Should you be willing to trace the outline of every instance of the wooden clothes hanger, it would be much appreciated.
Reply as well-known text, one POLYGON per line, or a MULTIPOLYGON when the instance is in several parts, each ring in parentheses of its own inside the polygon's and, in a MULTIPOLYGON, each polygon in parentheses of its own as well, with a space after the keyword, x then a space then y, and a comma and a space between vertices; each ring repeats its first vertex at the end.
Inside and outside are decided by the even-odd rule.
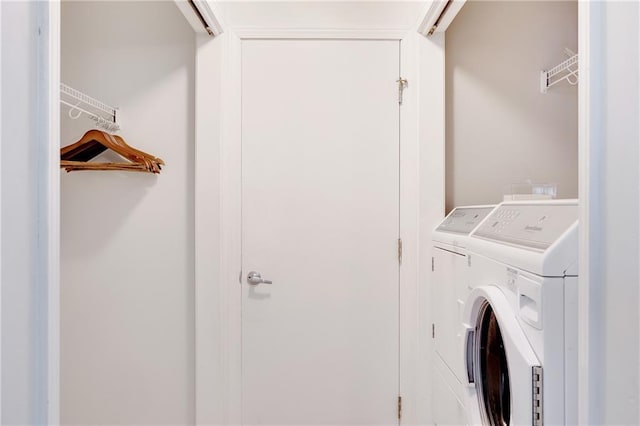
POLYGON ((159 174, 161 170, 161 166, 166 165, 162 159, 146 153, 128 145, 122 137, 118 135, 112 135, 113 139, 122 146, 131 151, 135 155, 139 156, 144 159, 145 163, 148 163, 151 172, 159 174))
POLYGON ((80 140, 61 149, 61 168, 63 168, 68 172, 76 170, 124 170, 156 173, 160 173, 161 166, 165 164, 161 159, 129 146, 122 137, 110 134, 100 130, 94 129, 86 132, 80 140), (107 163, 93 162, 88 161, 107 150, 111 150, 129 161, 130 162, 111 162, 107 163))

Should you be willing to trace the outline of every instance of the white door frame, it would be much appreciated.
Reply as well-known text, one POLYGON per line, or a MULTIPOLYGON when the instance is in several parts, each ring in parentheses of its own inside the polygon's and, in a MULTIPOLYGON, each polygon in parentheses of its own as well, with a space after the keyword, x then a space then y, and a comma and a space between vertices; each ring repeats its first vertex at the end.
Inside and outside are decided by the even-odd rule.
MULTIPOLYGON (((592 74, 590 68, 586 66, 590 61, 590 52, 591 36, 588 30, 591 13, 591 7, 590 2, 579 2, 578 7, 579 21, 578 25, 579 65, 578 107, 579 111, 579 159, 578 163, 579 175, 579 270, 580 284, 578 288, 578 410, 578 424, 588 424, 590 416, 589 397, 589 310, 590 297, 589 284, 590 269, 589 264, 590 218, 596 207, 589 205, 594 195, 590 183, 590 177, 586 170, 595 170, 598 160, 598 156, 590 155, 591 144, 589 118, 591 113, 589 99, 590 92, 588 82, 592 74)), ((594 76, 598 70, 593 70, 594 76)))
MULTIPOLYGON (((402 76, 409 80, 410 89, 405 92, 401 128, 401 233, 404 249, 400 283, 401 299, 401 365, 400 374, 403 397, 410 401, 415 388, 413 372, 416 364, 417 314, 415 291, 417 285, 418 183, 417 90, 411 90, 411 82, 417 81, 415 45, 407 31, 350 31, 245 29, 239 28, 225 31, 226 38, 221 93, 223 109, 222 116, 220 150, 218 159, 220 168, 220 214, 219 229, 215 229, 215 222, 203 216, 196 216, 197 237, 206 239, 208 235, 220 235, 219 283, 212 283, 203 271, 208 268, 205 259, 196 253, 196 277, 201 277, 196 283, 197 304, 196 317, 197 338, 209 340, 219 336, 218 355, 211 352, 216 349, 205 342, 199 342, 196 351, 197 398, 196 419, 199 424, 221 423, 226 424, 241 424, 241 289, 239 279, 241 264, 241 56, 242 40, 261 39, 309 39, 392 40, 402 41, 401 64, 402 76), (200 294, 210 298, 208 307, 200 298, 200 294), (213 366, 206 361, 214 357, 219 365, 213 366), (217 291, 212 293, 211 286, 217 286, 217 291), (217 293, 217 300, 213 300, 213 293, 217 293), (215 401, 222 396, 222 403, 215 401)), ((212 192, 219 191, 196 177, 197 185, 203 185, 196 193, 207 198, 206 187, 212 192)), ((199 157, 197 161, 204 169, 207 160, 199 157)), ((199 118, 205 120, 205 112, 197 112, 199 118)))
POLYGON ((60 170, 59 165, 60 131, 60 1, 38 2, 38 63, 37 77, 40 100, 36 111, 38 131, 36 146, 38 153, 35 166, 35 172, 39 190, 38 198, 37 225, 40 236, 37 251, 38 270, 36 275, 38 299, 33 308, 37 310, 43 309, 42 326, 36 327, 36 339, 38 343, 38 350, 46 351, 44 363, 38 370, 38 381, 43 380, 43 390, 38 389, 38 403, 44 407, 36 407, 38 419, 44 418, 48 425, 56 425, 60 423, 60 170))
MULTIPOLYGON (((34 313, 32 342, 36 342, 32 354, 27 354, 34 366, 34 406, 31 415, 34 421, 57 425, 60 421, 60 282, 59 269, 60 265, 59 162, 60 119, 59 115, 60 51, 60 3, 56 1, 34 3, 36 21, 22 23, 38 34, 35 54, 36 60, 36 69, 27 71, 34 71, 38 101, 32 113, 32 120, 36 129, 36 139, 32 142, 36 155, 31 165, 37 190, 35 196, 37 201, 36 222, 38 238, 34 262, 36 263, 34 297, 30 310, 34 313)), ((0 419, 2 415, 2 386, 0 386, 0 419)), ((2 322, 0 317, 0 349, 2 344, 2 322)), ((2 376, 2 359, 0 350, 0 379, 2 376)), ((11 105, 2 105, 0 96, 0 108, 11 108, 11 105)), ((2 300, 2 288, 0 284, 0 303, 2 300)), ((0 20, 3 13, 0 5, 0 20)), ((2 38, 0 33, 0 51, 2 38)))
MULTIPOLYGON (((2 252, 1 248, 2 234, 2 201, 2 180, 0 177, 0 423, 2 418, 2 365, 2 278, 2 252)), ((2 86, 2 32, 0 32, 0 139, 2 139, 2 86)), ((2 6, 0 3, 0 26, 2 22, 2 6)), ((0 165, 2 161, 2 148, 0 143, 0 165)))
MULTIPOLYGON (((198 423, 212 423, 207 419, 220 419, 220 423, 236 423, 239 418, 239 352, 238 325, 233 320, 240 301, 240 292, 231 291, 239 270, 239 186, 233 168, 237 163, 239 109, 238 88, 240 40, 244 38, 276 37, 291 38, 294 33, 285 31, 257 31, 239 30, 235 33, 220 36, 225 67, 218 83, 223 100, 220 122, 224 124, 223 129, 201 129, 202 123, 211 119, 205 107, 210 108, 215 96, 203 95, 196 108, 196 152, 203 155, 197 159, 196 184, 196 304, 202 306, 201 295, 216 295, 215 299, 208 298, 210 310, 196 309, 197 348, 196 355, 197 393, 196 418, 198 423), (221 239, 220 247, 203 249, 204 241, 219 235, 221 239), (215 263, 219 268, 219 276, 209 277, 206 263, 215 263), (221 168, 220 176, 205 175, 204 169, 221 168), (207 194, 220 194, 220 205, 207 205, 216 196, 207 194), (211 251, 220 253, 220 261, 206 258, 211 251), (201 336, 215 343, 205 345, 201 336), (223 141, 217 150, 217 138, 223 141), (206 324, 215 324, 217 329, 212 329, 206 324), (216 218, 204 217, 211 212, 216 218)), ((599 142, 595 138, 599 130, 591 125, 592 106, 598 105, 598 94, 589 90, 603 70, 603 64, 590 60, 592 50, 596 48, 602 35, 601 29, 591 26, 591 20, 599 11, 597 2, 579 2, 579 38, 580 68, 579 105, 580 127, 579 146, 581 239, 580 246, 579 331, 579 423, 589 423, 589 347, 597 343, 589 340, 590 322, 590 305, 597 302, 590 299, 590 247, 593 242, 591 226, 597 213, 598 185, 592 184, 593 171, 598 169, 601 160, 594 154, 599 142)), ((59 173, 58 169, 59 141, 59 109, 58 94, 60 49, 59 2, 49 2, 48 7, 48 70, 41 90, 47 93, 48 117, 49 162, 46 206, 48 263, 42 266, 49 275, 49 290, 46 296, 48 329, 48 381, 46 385, 48 397, 48 419, 50 424, 59 424, 59 347, 60 343, 59 264, 59 173)), ((406 94, 402 130, 403 134, 402 183, 411 187, 403 188, 401 204, 409 203, 409 208, 403 208, 402 218, 405 253, 401 287, 414 286, 417 280, 417 210, 411 197, 418 199, 418 187, 411 181, 418 167, 410 155, 417 159, 417 132, 410 119, 416 112, 417 101, 410 87, 406 94)), ((414 42, 402 32, 328 32, 308 31, 309 36, 327 38, 363 38, 408 39, 407 47, 403 46, 403 56, 409 65, 403 67, 403 74, 410 82, 416 80, 415 61, 405 53, 414 49, 414 42)), ((197 54, 198 83, 205 78, 204 73, 217 74, 215 62, 204 64, 204 55, 197 54)), ((301 30, 294 37, 302 39, 305 31, 301 30)), ((408 324, 408 330, 415 330, 415 324, 408 324)), ((413 361, 403 360, 403 364, 409 366, 413 361)), ((410 338, 403 334, 403 342, 410 338)), ((407 318, 402 327, 412 320, 407 318)))
POLYGON ((595 318, 593 313, 601 311, 598 307, 603 302, 592 297, 602 268, 601 259, 594 259, 598 246, 601 242, 599 229, 602 188, 599 180, 602 161, 600 157, 602 121, 597 117, 602 117, 602 92, 590 89, 599 84, 605 67, 598 52, 603 34, 602 24, 592 26, 592 19, 599 23, 603 6, 601 2, 579 1, 578 6, 579 66, 578 108, 579 112, 579 162, 579 221, 580 225, 579 246, 578 327, 578 424, 590 424, 598 418, 597 413, 601 408, 601 401, 593 401, 590 387, 602 382, 597 378, 592 376, 596 370, 590 366, 593 345, 600 345, 592 331, 599 326, 600 318, 595 318))
POLYGON ((45 285, 44 293, 47 299, 46 338, 46 345, 48 353, 46 369, 47 375, 47 422, 51 425, 60 425, 60 284, 60 164, 59 160, 60 140, 60 44, 61 6, 59 1, 44 2, 42 8, 47 10, 41 16, 43 28, 41 34, 43 38, 41 42, 43 51, 41 57, 46 68, 39 70, 41 80, 47 91, 45 98, 49 103, 48 107, 42 106, 43 113, 47 118, 45 122, 47 127, 41 131, 39 145, 44 151, 42 155, 43 173, 42 181, 45 186, 43 204, 47 210, 38 212, 38 225, 46 236, 42 240, 45 245, 41 249, 44 253, 46 263, 42 278, 45 285))

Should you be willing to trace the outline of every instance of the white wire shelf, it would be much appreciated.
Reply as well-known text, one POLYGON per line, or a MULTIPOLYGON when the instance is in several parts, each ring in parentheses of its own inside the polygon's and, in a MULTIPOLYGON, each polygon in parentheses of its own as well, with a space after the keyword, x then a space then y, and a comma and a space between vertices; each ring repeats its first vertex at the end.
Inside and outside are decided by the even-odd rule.
POLYGON ((567 49, 567 52, 571 54, 571 57, 558 65, 548 70, 541 71, 540 86, 541 93, 547 93, 549 88, 563 81, 567 81, 570 85, 576 85, 578 82, 578 54, 576 54, 567 49))
POLYGON ((108 131, 116 131, 120 130, 120 126, 117 122, 117 108, 112 107, 63 83, 60 83, 60 102, 70 107, 68 114, 70 118, 77 119, 84 113, 91 119, 96 122, 96 125, 108 131))

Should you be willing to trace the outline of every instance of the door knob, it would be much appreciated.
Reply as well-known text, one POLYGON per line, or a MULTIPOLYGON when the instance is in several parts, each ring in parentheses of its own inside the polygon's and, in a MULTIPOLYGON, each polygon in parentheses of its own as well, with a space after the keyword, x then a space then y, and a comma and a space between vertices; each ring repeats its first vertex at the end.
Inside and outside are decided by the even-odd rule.
POLYGON ((252 271, 248 273, 247 279, 248 283, 253 285, 262 284, 272 284, 272 281, 262 279, 261 274, 257 272, 253 271, 252 271))

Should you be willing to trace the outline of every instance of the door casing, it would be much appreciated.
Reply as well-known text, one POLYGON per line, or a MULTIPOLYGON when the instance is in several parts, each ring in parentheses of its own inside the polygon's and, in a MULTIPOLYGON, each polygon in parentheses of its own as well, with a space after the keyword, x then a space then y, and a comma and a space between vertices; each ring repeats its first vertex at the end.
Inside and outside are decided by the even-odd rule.
MULTIPOLYGON (((400 232, 403 242, 403 256, 400 277, 400 389, 405 407, 403 418, 411 423, 411 401, 415 399, 416 379, 412 372, 416 370, 418 362, 416 343, 418 320, 418 310, 416 304, 418 257, 418 210, 419 186, 417 112, 417 87, 412 88, 411 82, 417 82, 416 35, 405 31, 375 31, 345 30, 333 31, 311 30, 245 30, 240 29, 226 31, 226 56, 228 60, 223 71, 222 99, 225 111, 222 122, 220 152, 220 253, 221 257, 219 294, 220 342, 222 369, 221 385, 225 390, 222 406, 218 406, 222 413, 217 415, 225 424, 241 424, 241 300, 240 296, 241 244, 241 81, 240 77, 242 41, 254 39, 307 39, 388 40, 401 41, 401 76, 409 80, 409 88, 404 94, 400 124, 401 144, 400 167, 400 232)), ((205 413, 207 396, 198 392, 198 409, 197 420, 204 423, 214 415, 205 413)), ((196 322, 212 323, 202 317, 212 314, 200 308, 196 322)))
MULTIPOLYGON (((312 30, 268 31, 231 30, 219 37, 220 46, 209 48, 200 36, 196 40, 197 55, 196 112, 196 230, 202 237, 196 236, 196 424, 211 423, 210 419, 220 419, 220 423, 229 423, 238 418, 239 412, 233 409, 238 389, 237 372, 240 362, 232 357, 239 352, 230 343, 238 343, 232 315, 239 303, 239 290, 236 294, 218 282, 237 282, 239 269, 233 272, 239 260, 234 258, 234 246, 239 239, 233 237, 233 191, 239 192, 230 167, 225 161, 234 156, 232 136, 237 135, 238 117, 237 104, 238 78, 233 76, 233 70, 238 70, 239 41, 244 38, 305 36, 335 38, 382 38, 406 41, 402 56, 404 78, 416 81, 418 67, 415 53, 417 41, 415 31, 316 31, 312 30), (207 57, 212 49, 225 61, 224 69, 220 74, 217 69, 219 64, 207 57), (230 119, 211 124, 211 108, 230 119), (206 242, 219 234, 222 238, 220 245, 211 245, 206 242), (215 304, 214 310, 202 308, 210 302, 215 304), (212 261, 208 256, 213 253, 219 255, 212 261), (220 166, 220 173, 215 173, 215 166, 220 166)), ((598 343, 589 340, 591 305, 597 302, 590 300, 589 270, 591 226, 598 226, 597 203, 598 186, 591 182, 592 171, 602 163, 598 156, 588 155, 600 145, 597 130, 590 126, 591 114, 590 105, 598 105, 602 94, 590 92, 591 80, 596 81, 606 64, 588 63, 591 51, 597 48, 604 29, 591 23, 601 11, 595 3, 579 2, 579 25, 580 83, 579 87, 580 127, 579 146, 581 234, 580 243, 581 284, 579 294, 580 341, 579 362, 580 371, 579 422, 587 423, 591 413, 589 399, 590 370, 589 347, 598 343)), ((48 349, 49 382, 40 384, 48 391, 48 424, 59 424, 59 327, 60 301, 56 296, 59 291, 59 194, 58 152, 59 146, 59 102, 55 101, 59 83, 60 33, 59 7, 53 2, 41 6, 49 10, 46 47, 50 67, 41 89, 52 95, 47 104, 50 128, 45 133, 49 141, 48 159, 51 169, 43 191, 48 198, 45 215, 48 221, 48 265, 40 265, 50 273, 50 292, 47 298, 48 349)), ((403 237, 405 251, 401 288, 417 283, 418 233, 410 234, 409 225, 417 228, 419 208, 409 197, 417 197, 418 188, 414 185, 412 193, 406 192, 412 188, 402 188, 402 219, 408 216, 413 222, 404 222, 403 237)), ((405 106, 401 129, 405 144, 402 157, 403 184, 417 173, 418 133, 415 124, 418 118, 418 100, 411 87, 405 94, 405 106)), ((416 392, 414 382, 404 381, 403 396, 408 403, 416 392)), ((407 360, 402 355, 401 377, 405 377, 409 367, 425 360, 407 360)), ((401 352, 414 343, 406 343, 408 330, 401 339, 401 352)), ((413 318, 408 311, 401 321, 401 327, 413 318)), ((417 333, 417 326, 409 323, 409 329, 417 333)))

